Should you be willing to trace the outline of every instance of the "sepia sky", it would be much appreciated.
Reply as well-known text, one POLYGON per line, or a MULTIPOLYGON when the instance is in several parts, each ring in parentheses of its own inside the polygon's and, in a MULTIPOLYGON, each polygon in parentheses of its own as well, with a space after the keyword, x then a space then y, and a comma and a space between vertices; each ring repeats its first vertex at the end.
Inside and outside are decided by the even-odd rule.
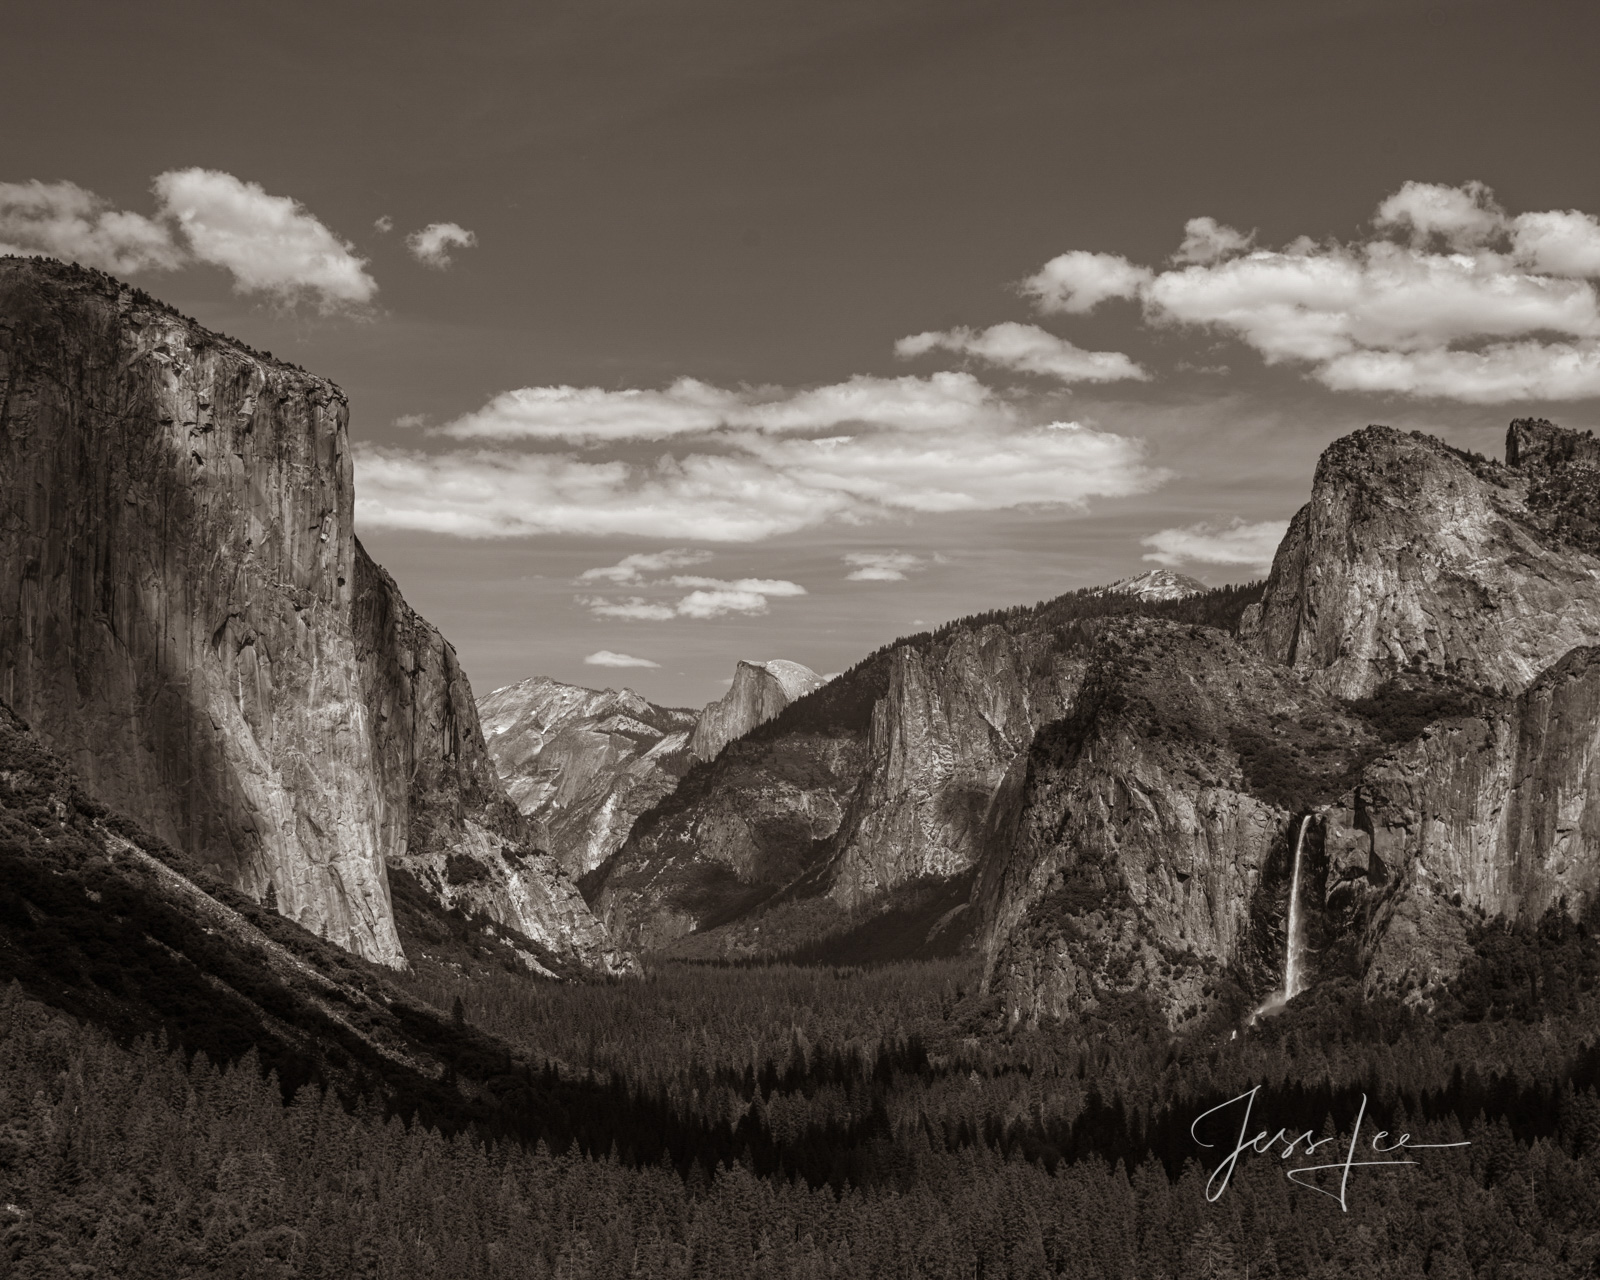
POLYGON ((1215 584, 1258 576, 1328 440, 1373 421, 1423 430, 1495 455, 1512 416, 1600 427, 1600 111, 1593 85, 1600 12, 1592 3, 1224 0, 1010 3, 575 0, 571 3, 18 3, 8 6, 0 73, 0 246, 105 266, 217 328, 337 380, 350 396, 361 538, 455 645, 479 692, 537 673, 693 706, 719 695, 736 659, 783 657, 835 672, 898 634, 1168 564, 1215 584))

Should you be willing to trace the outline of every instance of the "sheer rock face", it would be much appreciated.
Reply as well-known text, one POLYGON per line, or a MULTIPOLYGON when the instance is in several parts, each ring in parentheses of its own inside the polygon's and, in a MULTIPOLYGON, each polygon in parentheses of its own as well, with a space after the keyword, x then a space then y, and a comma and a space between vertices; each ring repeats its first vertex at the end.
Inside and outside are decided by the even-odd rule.
POLYGON ((489 753, 514 803, 531 822, 536 843, 551 854, 574 878, 594 869, 622 845, 635 819, 671 791, 690 765, 689 736, 698 716, 691 710, 658 707, 630 690, 592 690, 537 677, 489 693, 478 703, 489 753))
POLYGON ((1206 1010, 1215 979, 1230 967, 1264 995, 1281 976, 1282 935, 1296 824, 1289 810, 1256 796, 1241 767, 1238 739, 1242 729, 1315 719, 1326 728, 1335 755, 1322 763, 1331 771, 1356 760, 1371 732, 1324 693, 1269 665, 1216 630, 1148 620, 1099 622, 1082 690, 1068 716, 1040 730, 1031 747, 1015 837, 986 862, 978 888, 988 983, 1014 1021, 1069 1016, 1122 1000, 1144 1001, 1174 1026, 1206 1010))
POLYGON ((1398 672, 1414 666, 1448 672, 1475 683, 1517 691, 1574 646, 1600 641, 1600 558, 1586 550, 1583 497, 1595 472, 1596 441, 1543 423, 1518 422, 1510 428, 1506 466, 1463 455, 1435 440, 1374 426, 1334 442, 1318 463, 1311 502, 1295 516, 1277 555, 1260 610, 1246 620, 1245 637, 1272 661, 1321 677, 1332 691, 1349 698, 1369 694, 1398 672))
MULTIPOLYGON (((103 275, 44 260, 0 259, 0 693, 73 768, 97 797, 201 860, 241 890, 261 898, 273 887, 281 911, 353 951, 386 964, 402 965, 384 860, 434 856, 453 805, 464 831, 500 829, 480 816, 479 789, 453 799, 445 793, 479 768, 448 743, 478 734, 470 693, 437 633, 410 614, 386 577, 361 554, 352 531, 352 478, 343 395, 331 383, 237 346, 103 275), (381 686, 396 670, 374 654, 405 651, 422 654, 407 670, 437 669, 447 694, 432 693, 434 676, 406 676, 407 688, 381 686), (412 639, 370 635, 378 615, 411 619, 412 639), (413 809, 413 791, 398 782, 400 767, 420 768, 427 802, 413 809), (390 597, 386 612, 355 605, 375 592, 390 597), (432 765, 454 748, 456 773, 432 765)), ((462 852, 489 864, 480 848, 462 852)))
POLYGON ((735 917, 770 899, 825 896, 846 913, 909 881, 970 871, 1004 826, 1019 783, 1012 767, 1025 750, 1035 725, 1060 714, 1082 668, 1056 653, 1047 630, 1015 636, 999 625, 955 629, 931 644, 897 646, 817 691, 772 722, 729 744, 712 762, 694 768, 675 792, 641 819, 619 852, 595 873, 590 897, 620 943, 652 948, 735 917))
POLYGON ((535 831, 508 796, 487 750, 472 692, 451 645, 404 601, 391 577, 356 543, 353 623, 363 687, 374 732, 380 834, 390 866, 408 871, 445 906, 486 916, 583 965, 606 972, 631 970, 633 959, 616 949, 556 860, 535 847, 535 831))
POLYGON ((801 664, 785 660, 754 662, 740 660, 736 666, 732 686, 722 698, 708 705, 700 714, 690 737, 689 749, 695 760, 712 761, 727 744, 777 716, 787 705, 822 685, 823 678, 801 664))
POLYGON ((1467 924, 1482 917, 1536 918, 1555 905, 1577 913, 1600 892, 1600 649, 1585 647, 1568 654, 1522 693, 1475 716, 1446 720, 1366 770, 1359 786, 1321 815, 1328 869, 1322 899, 1337 928, 1359 938, 1359 962, 1370 989, 1425 994, 1431 986, 1456 974, 1467 951, 1467 924))

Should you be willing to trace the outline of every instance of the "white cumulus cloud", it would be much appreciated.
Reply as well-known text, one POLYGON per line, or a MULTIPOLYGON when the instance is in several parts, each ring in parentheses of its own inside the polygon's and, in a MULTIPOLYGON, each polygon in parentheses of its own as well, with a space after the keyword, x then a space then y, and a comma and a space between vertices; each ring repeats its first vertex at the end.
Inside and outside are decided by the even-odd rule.
POLYGON ((1142 558, 1172 568, 1189 563, 1199 563, 1264 568, 1269 566, 1288 527, 1287 521, 1269 521, 1250 523, 1236 517, 1229 521, 1203 522, 1184 527, 1163 529, 1140 540, 1153 549, 1142 558))
POLYGON ((583 660, 588 665, 616 668, 659 668, 660 664, 648 659, 614 651, 602 649, 586 656, 583 660))
POLYGON ((325 309, 370 303, 378 287, 349 243, 338 237, 293 198, 268 194, 259 184, 242 180, 230 174, 196 167, 158 175, 153 186, 163 212, 177 223, 196 260, 224 268, 233 276, 237 292, 270 294, 285 300, 313 298, 325 309))
POLYGON ((452 249, 475 247, 477 242, 475 233, 453 222, 431 223, 420 230, 410 233, 406 238, 406 245, 413 257, 428 266, 443 270, 448 267, 452 260, 450 254, 452 249))
POLYGON ((261 186, 221 171, 191 168, 162 173, 152 182, 157 205, 154 217, 113 209, 106 200, 70 182, 0 183, 0 251, 44 254, 123 274, 152 270, 173 270, 200 262, 229 271, 237 292, 266 294, 285 301, 313 299, 325 310, 370 303, 378 287, 353 249, 292 198, 267 194, 261 186))
POLYGON ((895 345, 898 356, 910 358, 941 349, 968 355, 1007 369, 1053 377, 1065 383, 1147 379, 1147 373, 1124 352, 1087 351, 1034 325, 1006 322, 978 330, 962 327, 946 331, 931 331, 902 338, 895 345))
POLYGON ((1117 255, 1076 250, 1053 257, 1039 271, 1020 282, 1021 291, 1035 299, 1040 309, 1046 312, 1085 313, 1107 300, 1136 298, 1153 275, 1152 271, 1117 255))
POLYGON ((1255 233, 1245 234, 1233 228, 1220 224, 1212 217, 1202 216, 1189 220, 1185 225, 1185 236, 1172 261, 1185 264, 1208 264, 1249 250, 1255 233))
POLYGON ((183 265, 187 256, 176 242, 168 225, 135 213, 115 210, 98 195, 67 181, 46 184, 37 180, 23 183, 0 183, 0 253, 42 254, 115 273, 130 274, 150 270, 173 270, 183 265))
POLYGON ((1509 215, 1481 182, 1453 186, 1409 181, 1377 206, 1370 236, 1348 243, 1300 237, 1280 249, 1255 248, 1253 238, 1206 217, 1190 219, 1172 266, 1150 270, 1109 255, 1076 251, 1053 259, 1024 285, 1045 311, 1086 311, 1105 298, 1138 296, 1146 320, 1158 326, 1204 328, 1234 336, 1272 363, 1298 363, 1327 387, 1487 403, 1519 399, 1575 399, 1600 395, 1600 292, 1600 219, 1575 209, 1509 215))

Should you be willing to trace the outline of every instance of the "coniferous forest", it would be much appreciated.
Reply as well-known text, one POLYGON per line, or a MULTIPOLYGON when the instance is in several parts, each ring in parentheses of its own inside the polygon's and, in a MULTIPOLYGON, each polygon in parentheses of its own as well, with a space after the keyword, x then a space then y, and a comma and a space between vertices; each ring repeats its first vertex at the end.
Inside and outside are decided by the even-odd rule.
POLYGON ((1432 1019, 1333 983, 1235 1038, 1222 1030, 1181 1044, 1125 1021, 1006 1035, 975 985, 971 961, 943 960, 858 969, 666 965, 641 982, 539 985, 506 970, 422 970, 401 982, 448 1013, 457 1038, 446 1083, 473 1104, 434 1124, 333 1079, 288 1089, 254 1049, 219 1061, 172 1034, 123 1038, 32 998, 14 981, 0 996, 0 1200, 8 1277, 834 1276, 1335 1277, 1592 1276, 1600 1246, 1600 1083, 1594 926, 1553 914, 1537 929, 1482 928, 1476 964, 1432 1019), (1257 1085, 1259 1119, 1346 1136, 1365 1095, 1363 1147, 1377 1130, 1463 1146, 1417 1152, 1414 1167, 1353 1169, 1341 1209, 1337 1170, 1310 1178, 1327 1194, 1289 1182, 1278 1154, 1245 1155, 1226 1189, 1208 1201, 1206 1180, 1232 1146, 1237 1122, 1190 1137, 1195 1117, 1257 1085))

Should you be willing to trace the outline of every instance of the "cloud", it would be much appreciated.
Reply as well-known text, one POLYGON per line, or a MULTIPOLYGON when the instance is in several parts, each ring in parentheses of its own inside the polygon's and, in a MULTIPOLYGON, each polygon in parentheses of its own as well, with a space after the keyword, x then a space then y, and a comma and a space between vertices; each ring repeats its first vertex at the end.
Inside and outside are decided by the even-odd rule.
POLYGON ((1146 465, 1141 442, 1068 422, 1031 427, 1012 424, 1009 412, 978 416, 967 429, 919 430, 868 429, 856 434, 815 438, 777 437, 754 431, 730 434, 717 442, 722 451, 663 456, 652 463, 618 459, 591 461, 570 454, 477 449, 436 454, 367 442, 356 447, 358 517, 365 527, 430 530, 478 539, 564 533, 743 543, 832 523, 860 524, 913 514, 1016 509, 1026 507, 1081 509, 1090 498, 1143 493, 1165 480, 1165 473, 1146 465))
POLYGON ((1173 258, 1174 262, 1186 264, 1207 264, 1248 251, 1254 237, 1254 231, 1248 235, 1221 224, 1208 215, 1191 219, 1185 225, 1185 237, 1173 258))
POLYGON ((629 389, 613 391, 595 387, 549 386, 523 388, 497 395, 482 408, 440 428, 440 434, 463 440, 561 440, 588 444, 629 440, 655 440, 735 429, 778 433, 828 430, 850 422, 902 428, 954 428, 973 424, 977 419, 1010 421, 1016 415, 988 388, 966 373, 942 372, 927 377, 882 378, 859 376, 837 384, 797 392, 771 388, 725 390, 685 376, 663 390, 629 389))
POLYGON ((712 553, 679 548, 653 553, 637 553, 625 557, 615 565, 586 570, 579 575, 579 581, 588 582, 604 581, 619 584, 636 584, 643 580, 645 575, 702 563, 712 558, 712 553))
POLYGON ((650 602, 639 596, 615 600, 602 597, 580 596, 576 601, 590 610, 595 616, 615 619, 639 621, 659 621, 670 620, 676 616, 676 610, 669 605, 650 602))
POLYGON ((895 352, 902 357, 913 357, 940 349, 966 354, 1009 369, 1053 377, 1063 382, 1098 382, 1148 378, 1147 373, 1125 353, 1087 351, 1036 326, 1007 321, 979 331, 963 327, 943 332, 931 331, 902 338, 896 343, 895 352))
POLYGON ((133 213, 114 210, 103 198, 68 181, 46 184, 36 180, 23 183, 0 183, 0 252, 24 254, 38 253, 120 274, 129 274, 150 270, 171 270, 182 266, 187 258, 166 224, 133 213))
POLYGON ((393 230, 394 224, 394 219, 388 215, 382 215, 374 220, 373 226, 375 231, 379 234, 386 234, 393 230))
POLYGON ((1474 181, 1455 187, 1409 181, 1380 204, 1373 220, 1380 229, 1397 229, 1409 232, 1414 245, 1423 246, 1436 237, 1453 250, 1464 251, 1476 248, 1486 243, 1504 227, 1505 216, 1484 184, 1474 181))
POLYGON ((1600 343, 1530 343, 1497 344, 1476 351, 1432 350, 1417 352, 1359 351, 1337 357, 1317 370, 1318 379, 1333 389, 1396 393, 1413 396, 1448 398, 1471 403, 1491 404, 1524 399, 1569 400, 1600 396, 1600 343))
POLYGON ((161 173, 152 184, 163 213, 177 222, 195 260, 225 268, 233 277, 237 292, 270 294, 287 301, 314 297, 324 310, 370 303, 378 287, 349 243, 342 240, 292 198, 267 194, 259 184, 243 181, 223 171, 191 168, 161 173))
POLYGON ((1237 517, 1228 522, 1203 522, 1184 527, 1165 529, 1141 539, 1142 544, 1154 549, 1141 558, 1172 568, 1189 563, 1248 566, 1262 568, 1269 566, 1288 528, 1287 521, 1271 521, 1248 523, 1237 517))
POLYGON ((395 418, 392 425, 404 429, 413 430, 425 426, 426 422, 425 415, 413 413, 399 415, 395 418))
POLYGON ((236 292, 269 294, 283 300, 314 299, 326 310, 370 302, 378 287, 353 249, 291 198, 269 195, 258 185, 219 171, 192 168, 161 173, 152 183, 158 206, 154 218, 111 208, 108 201, 70 182, 0 183, 0 251, 41 253, 122 274, 178 269, 198 262, 221 267, 232 275, 236 292))
POLYGON ((1371 236, 1349 243, 1298 238, 1279 250, 1253 248, 1253 238, 1208 218, 1191 219, 1172 266, 1155 272, 1109 255, 1074 252, 1053 259, 1025 285, 1046 310, 1086 311, 1103 298, 1138 296, 1147 322, 1159 326, 1209 329, 1239 338, 1270 363, 1296 363, 1329 388, 1488 403, 1519 399, 1574 399, 1600 395, 1600 298, 1593 278, 1600 275, 1600 219, 1576 210, 1507 214, 1481 182, 1455 187, 1409 181, 1377 206, 1371 236))
POLYGON ((1600 221, 1593 216, 1574 210, 1523 214, 1515 219, 1510 231, 1516 257, 1538 270, 1556 275, 1574 277, 1600 277, 1600 221))
POLYGON ((602 649, 588 655, 583 659, 584 664, 615 668, 659 668, 660 664, 651 660, 613 651, 602 649))
MULTIPOLYGON (((709 619, 735 613, 751 615, 768 613, 770 597, 796 597, 808 594, 803 586, 786 580, 754 579, 725 580, 698 576, 676 575, 661 582, 622 579, 649 588, 671 587, 680 590, 694 588, 675 602, 652 601, 640 596, 618 599, 581 595, 577 601, 597 616, 618 619, 646 621, 663 621, 678 617, 709 619)), ((628 557, 632 560, 659 559, 663 557, 628 557)))
POLYGON ((842 559, 854 568, 846 576, 846 581, 906 581, 909 574, 926 568, 929 562, 927 558, 899 551, 881 552, 854 552, 845 554, 842 559))
POLYGON ((424 264, 437 269, 445 269, 451 264, 450 249, 475 247, 477 241, 475 233, 452 222, 431 224, 406 236, 406 244, 413 257, 424 264))
POLYGON ((1022 292, 1034 298, 1040 310, 1047 312, 1085 313, 1107 300, 1136 298, 1154 274, 1150 269, 1136 265, 1120 256, 1082 251, 1071 251, 1051 259, 1035 274, 1023 280, 1019 286, 1022 292))

